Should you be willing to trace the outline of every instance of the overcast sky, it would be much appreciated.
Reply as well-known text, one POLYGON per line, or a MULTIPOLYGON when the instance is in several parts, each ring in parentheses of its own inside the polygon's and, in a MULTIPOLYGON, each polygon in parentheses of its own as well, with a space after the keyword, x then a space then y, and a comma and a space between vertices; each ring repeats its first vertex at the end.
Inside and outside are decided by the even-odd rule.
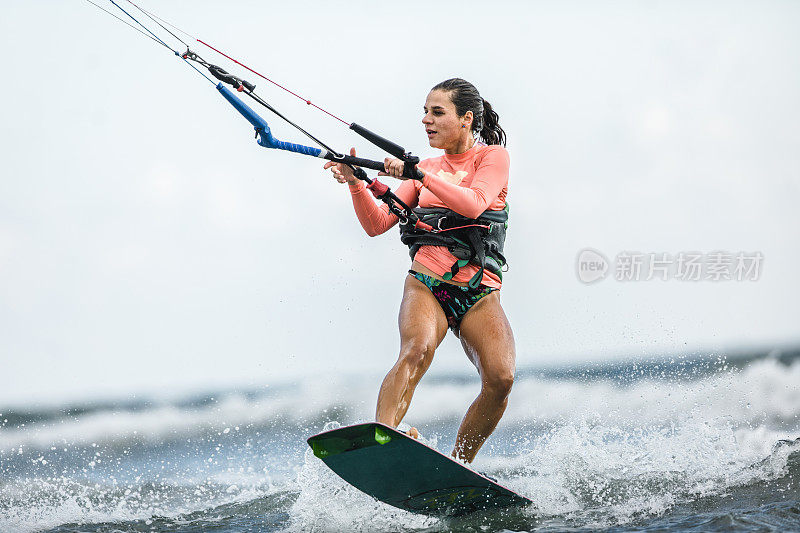
MULTIPOLYGON (((428 147, 419 119, 428 88, 453 75, 471 80, 499 113, 511 153, 509 264, 501 297, 516 333, 519 367, 797 343, 800 248, 800 4, 793 2, 424 2, 211 2, 150 0, 144 6, 339 115, 383 134, 423 157, 440 155, 428 147), (586 286, 576 277, 576 256, 586 247, 601 251, 612 263, 619 253, 760 252, 764 257, 758 281, 616 281, 613 270, 604 280, 586 286)), ((395 230, 370 240, 357 223, 346 188, 333 181, 317 159, 259 148, 250 127, 208 83, 165 50, 84 1, 11 1, 0 19, 5 78, 2 88, 0 211, 0 405, 66 395, 102 395, 194 386, 257 386, 310 373, 383 372, 395 361, 398 343, 396 316, 409 258, 395 230)), ((365 157, 385 156, 340 124, 193 42, 201 56, 257 84, 257 93, 339 150, 355 145, 365 157)), ((454 337, 441 347, 432 371, 468 371, 469 365, 454 337)), ((300 134, 264 111, 276 137, 306 143, 300 134)))

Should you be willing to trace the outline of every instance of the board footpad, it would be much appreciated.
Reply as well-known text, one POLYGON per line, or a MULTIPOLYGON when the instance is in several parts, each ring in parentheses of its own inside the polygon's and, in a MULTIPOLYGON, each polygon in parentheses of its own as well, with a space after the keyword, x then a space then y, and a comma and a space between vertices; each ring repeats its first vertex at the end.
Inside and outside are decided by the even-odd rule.
POLYGON ((388 430, 380 426, 376 426, 373 431, 347 432, 341 436, 335 437, 320 435, 313 437, 308 441, 315 456, 321 459, 325 459, 331 456, 346 452, 377 445, 384 445, 392 441, 392 436, 388 430))

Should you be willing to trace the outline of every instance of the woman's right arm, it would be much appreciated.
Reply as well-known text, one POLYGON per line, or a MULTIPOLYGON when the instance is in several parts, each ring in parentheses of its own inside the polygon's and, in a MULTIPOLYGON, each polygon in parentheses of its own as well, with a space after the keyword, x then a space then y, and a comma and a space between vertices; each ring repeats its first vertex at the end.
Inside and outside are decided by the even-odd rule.
MULTIPOLYGON (((331 168, 335 179, 341 183, 348 183, 355 211, 358 219, 367 234, 372 237, 384 233, 398 222, 398 217, 390 212, 386 204, 378 205, 363 181, 356 178, 349 167, 340 163, 328 162, 323 168, 331 168)), ((418 198, 418 192, 413 181, 409 180, 400 184, 395 193, 402 201, 411 207, 416 207, 418 198)), ((351 148, 350 155, 355 156, 355 149, 351 148)))

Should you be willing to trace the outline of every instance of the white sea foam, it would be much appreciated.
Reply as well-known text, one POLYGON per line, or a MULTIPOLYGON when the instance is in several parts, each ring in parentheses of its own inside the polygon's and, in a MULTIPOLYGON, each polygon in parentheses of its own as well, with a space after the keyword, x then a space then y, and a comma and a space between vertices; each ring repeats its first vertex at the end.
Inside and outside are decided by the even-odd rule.
MULTIPOLYGON (((547 425, 604 420, 620 427, 636 427, 661 423, 675 423, 687 417, 704 420, 726 419, 733 426, 746 424, 796 428, 800 417, 800 362, 787 366, 771 359, 752 362, 741 371, 711 374, 696 380, 674 381, 641 380, 622 385, 606 380, 551 380, 528 377, 515 384, 502 424, 547 425)), ((236 393, 223 395, 215 402, 192 408, 162 405, 136 411, 103 410, 51 422, 27 424, 23 427, 0 427, 0 452, 24 447, 46 449, 53 445, 104 443, 132 440, 157 441, 237 426, 283 424, 318 427, 316 421, 334 418, 348 423, 372 419, 378 379, 328 379, 310 378, 279 394, 249 398, 236 393)), ((417 389, 406 421, 413 425, 451 423, 460 419, 479 391, 479 383, 424 382, 417 389)))
POLYGON ((22 481, 3 483, 0 487, 0 502, 4 504, 0 517, 0 531, 11 531, 23 533, 46 530, 65 524, 88 524, 142 521, 147 525, 154 518, 173 518, 227 504, 250 501, 273 492, 271 487, 260 485, 243 487, 235 486, 219 486, 210 482, 188 487, 168 484, 136 486, 101 485, 97 483, 81 482, 65 477, 28 479, 22 481), (15 505, 6 505, 10 501, 14 501, 15 505))
MULTIPOLYGON (((774 452, 775 442, 796 437, 800 427, 800 362, 787 366, 769 359, 753 362, 740 371, 713 373, 692 380, 641 380, 622 384, 608 380, 552 380, 529 377, 517 382, 504 421, 507 456, 493 454, 490 447, 479 455, 474 467, 498 477, 503 483, 535 500, 538 517, 556 517, 588 527, 604 527, 666 512, 678 503, 785 476, 789 451, 800 449, 798 444, 774 452)), ((289 511, 289 530, 408 530, 444 527, 438 522, 377 503, 346 484, 306 450, 295 477, 284 478, 273 488, 266 468, 251 472, 212 467, 202 472, 205 482, 189 475, 162 488, 146 489, 144 485, 97 485, 68 474, 56 478, 6 479, 0 487, 3 516, 0 529, 33 531, 68 523, 122 522, 159 516, 170 517, 231 502, 250 501, 279 490, 298 494, 289 511)), ((347 423, 371 419, 377 379, 361 379, 352 381, 311 379, 269 396, 219 395, 216 401, 193 407, 162 405, 135 411, 101 410, 55 422, 30 423, 22 427, 0 428, 0 454, 37 458, 53 446, 84 445, 110 446, 110 457, 116 444, 155 444, 197 433, 254 430, 264 426, 288 428, 295 435, 321 430, 325 417, 347 423)), ((407 420, 411 424, 454 428, 478 391, 479 384, 434 379, 419 386, 407 420)), ((270 453, 264 450, 265 467, 269 467, 270 453)), ((426 435, 436 447, 436 434, 426 435)))
MULTIPOLYGON (((561 426, 521 446, 520 454, 514 457, 484 458, 480 465, 494 472, 512 488, 536 501, 538 516, 582 517, 581 522, 586 524, 586 518, 599 511, 603 521, 594 527, 606 527, 615 523, 626 523, 637 517, 659 515, 680 501, 720 494, 734 487, 777 478, 785 473, 788 453, 771 454, 774 444, 790 435, 761 428, 735 430, 723 423, 717 424, 696 420, 668 429, 645 429, 631 433, 612 426, 582 424, 561 426)), ((800 452, 800 443, 791 448, 800 452)))
POLYGON ((769 358, 751 363, 741 371, 722 372, 691 381, 659 381, 647 379, 624 385, 617 385, 608 381, 551 381, 525 380, 515 385, 506 415, 507 420, 549 422, 590 419, 598 417, 630 421, 635 426, 679 419, 690 413, 696 413, 704 419, 725 418, 734 424, 757 423, 796 424, 800 415, 800 362, 787 366, 769 358))

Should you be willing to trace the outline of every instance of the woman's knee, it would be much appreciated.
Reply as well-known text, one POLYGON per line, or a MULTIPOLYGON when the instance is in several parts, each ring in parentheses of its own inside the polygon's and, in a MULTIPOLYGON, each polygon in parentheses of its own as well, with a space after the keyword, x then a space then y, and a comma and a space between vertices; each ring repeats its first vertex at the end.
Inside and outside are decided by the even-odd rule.
POLYGON ((424 372, 430 364, 432 360, 435 348, 431 343, 420 341, 410 341, 402 344, 398 363, 407 367, 412 374, 420 371, 424 372))
POLYGON ((514 380, 514 373, 507 371, 490 372, 483 377, 482 392, 500 400, 505 400, 509 395, 513 386, 514 380))

